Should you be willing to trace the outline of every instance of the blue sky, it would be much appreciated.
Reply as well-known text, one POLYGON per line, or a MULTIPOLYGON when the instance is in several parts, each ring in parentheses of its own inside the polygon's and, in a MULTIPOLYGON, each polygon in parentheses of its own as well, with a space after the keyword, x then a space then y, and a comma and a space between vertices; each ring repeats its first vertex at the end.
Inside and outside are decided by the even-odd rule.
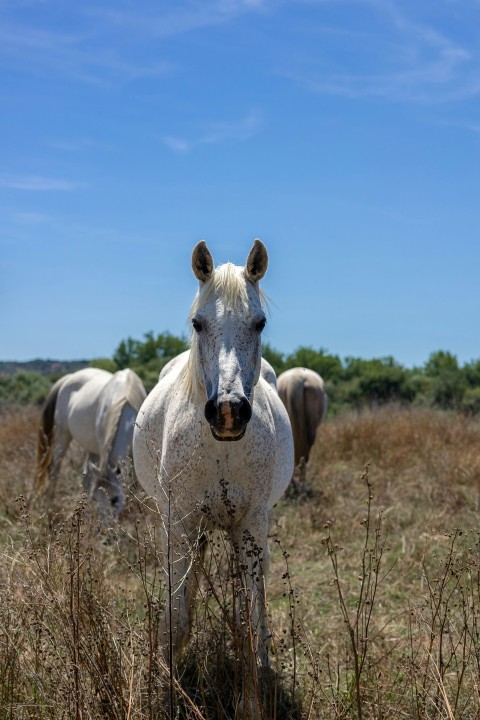
POLYGON ((198 240, 205 239, 216 261, 243 264, 255 236, 261 237, 268 249, 271 263, 263 285, 273 304, 264 338, 283 353, 305 344, 344 356, 374 357, 392 355, 405 365, 423 364, 434 349, 450 350, 463 362, 480 357, 480 0, 218 0, 134 1, 0 0, 0 359, 110 357, 122 338, 141 338, 146 331, 187 333, 186 317, 197 286, 190 269, 191 250, 198 240))

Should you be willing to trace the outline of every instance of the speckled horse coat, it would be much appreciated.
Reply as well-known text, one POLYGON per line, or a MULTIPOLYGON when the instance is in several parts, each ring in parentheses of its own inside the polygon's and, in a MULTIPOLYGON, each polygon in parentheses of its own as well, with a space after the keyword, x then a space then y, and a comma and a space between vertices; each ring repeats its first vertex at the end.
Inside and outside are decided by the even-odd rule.
POLYGON ((259 637, 257 652, 263 665, 268 662, 268 649, 263 580, 269 566, 268 533, 270 512, 287 487, 293 473, 293 442, 288 416, 276 392, 273 372, 268 363, 262 370, 260 334, 266 322, 258 282, 266 272, 268 259, 264 245, 256 239, 244 268, 227 263, 214 269, 212 258, 203 240, 192 252, 192 269, 200 284, 190 315, 193 330, 190 352, 183 353, 165 370, 140 410, 134 435, 133 455, 137 478, 148 493, 157 499, 162 514, 165 571, 172 601, 167 601, 165 630, 172 640, 173 661, 189 635, 196 580, 193 576, 195 560, 203 552, 203 530, 216 527, 226 530, 247 569, 246 581, 259 637))
POLYGON ((278 393, 286 408, 291 422, 294 442, 295 463, 296 467, 303 457, 305 464, 309 458, 310 450, 315 440, 317 429, 325 417, 328 405, 328 399, 324 381, 319 374, 309 369, 301 367, 294 367, 280 374, 277 379, 278 393))
POLYGON ((51 389, 44 404, 37 442, 37 468, 35 486, 37 494, 47 488, 52 501, 62 460, 73 438, 87 453, 84 467, 83 480, 85 492, 97 502, 101 515, 106 519, 110 512, 117 518, 124 505, 124 493, 121 478, 131 456, 134 423, 139 409, 146 396, 146 391, 140 379, 133 370, 127 369, 113 373, 97 368, 87 368, 63 376, 51 389))

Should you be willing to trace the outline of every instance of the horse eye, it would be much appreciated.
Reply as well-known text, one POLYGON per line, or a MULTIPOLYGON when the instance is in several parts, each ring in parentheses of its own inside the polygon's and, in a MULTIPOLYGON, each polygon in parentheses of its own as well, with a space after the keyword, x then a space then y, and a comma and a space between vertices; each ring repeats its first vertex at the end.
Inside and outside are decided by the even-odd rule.
POLYGON ((192 325, 194 329, 197 333, 201 331, 202 329, 202 325, 200 321, 195 318, 193 318, 192 321, 192 325))
POLYGON ((261 319, 263 320, 258 321, 255 326, 255 330, 260 333, 262 332, 266 324, 266 320, 265 319, 261 319))

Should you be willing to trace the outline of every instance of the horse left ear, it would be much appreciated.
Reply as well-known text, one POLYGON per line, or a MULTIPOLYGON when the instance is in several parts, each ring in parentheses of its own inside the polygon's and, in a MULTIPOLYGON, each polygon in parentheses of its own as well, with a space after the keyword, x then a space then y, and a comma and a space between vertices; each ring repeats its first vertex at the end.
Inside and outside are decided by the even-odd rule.
POLYGON ((254 244, 248 256, 245 267, 245 275, 247 279, 253 283, 255 283, 262 279, 267 270, 268 264, 268 254, 264 244, 258 238, 254 240, 254 244))

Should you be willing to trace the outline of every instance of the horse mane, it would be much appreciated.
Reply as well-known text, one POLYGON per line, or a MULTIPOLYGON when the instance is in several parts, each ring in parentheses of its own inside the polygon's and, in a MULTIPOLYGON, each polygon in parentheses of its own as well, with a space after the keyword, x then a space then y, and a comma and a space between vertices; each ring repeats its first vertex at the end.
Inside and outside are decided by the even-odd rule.
MULTIPOLYGON (((125 373, 126 380, 124 387, 124 393, 118 398, 109 404, 107 410, 105 418, 106 433, 104 441, 104 449, 99 461, 99 469, 102 474, 106 472, 108 460, 117 432, 119 423, 124 407, 128 404, 138 412, 146 396, 146 392, 142 382, 132 370, 128 369, 119 372, 125 373)), ((113 382, 117 375, 117 372, 108 383, 113 382)))
MULTIPOLYGON (((227 308, 236 309, 240 307, 244 309, 248 309, 248 302, 247 281, 243 267, 237 266, 229 262, 216 267, 210 278, 199 287, 189 313, 189 321, 202 309, 215 294, 219 295, 227 308)), ((190 354, 181 374, 181 381, 189 399, 197 399, 201 397, 203 388, 200 378, 198 351, 198 346, 195 332, 191 330, 190 343, 190 354)), ((262 308, 267 305, 266 295, 260 287, 256 285, 262 308)))

